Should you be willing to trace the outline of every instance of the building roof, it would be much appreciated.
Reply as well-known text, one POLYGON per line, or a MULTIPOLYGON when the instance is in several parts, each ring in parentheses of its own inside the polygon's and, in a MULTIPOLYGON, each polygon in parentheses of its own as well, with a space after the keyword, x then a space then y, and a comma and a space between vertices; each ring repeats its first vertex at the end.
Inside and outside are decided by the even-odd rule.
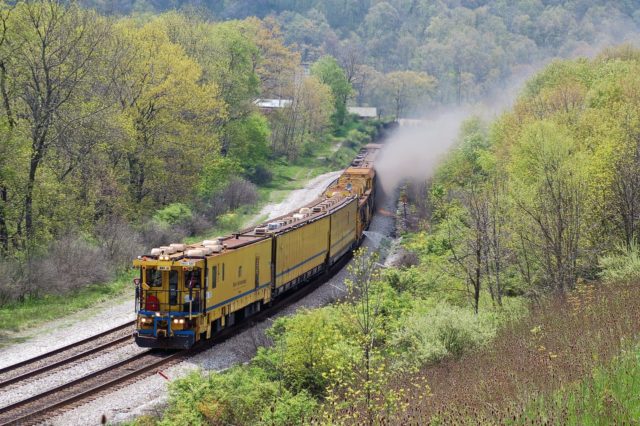
POLYGON ((348 107, 348 112, 352 114, 355 114, 362 118, 376 118, 377 116, 377 108, 373 107, 348 107))
POLYGON ((288 99, 255 99, 254 104, 261 108, 271 109, 276 108, 284 108, 291 105, 292 100, 288 99))

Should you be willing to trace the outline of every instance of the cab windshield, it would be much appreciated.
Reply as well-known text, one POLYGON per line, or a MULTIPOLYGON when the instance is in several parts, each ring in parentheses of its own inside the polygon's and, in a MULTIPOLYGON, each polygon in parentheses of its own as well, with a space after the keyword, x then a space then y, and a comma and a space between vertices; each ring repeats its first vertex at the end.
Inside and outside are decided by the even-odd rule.
POLYGON ((154 269, 147 269, 146 272, 146 284, 151 287, 162 287, 162 271, 161 271, 154 269))

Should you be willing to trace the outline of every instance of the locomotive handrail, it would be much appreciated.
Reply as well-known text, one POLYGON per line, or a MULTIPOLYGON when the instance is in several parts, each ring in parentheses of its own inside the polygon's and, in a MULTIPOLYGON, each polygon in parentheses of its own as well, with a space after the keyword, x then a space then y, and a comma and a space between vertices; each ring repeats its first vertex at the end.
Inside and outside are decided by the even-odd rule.
POLYGON ((186 313, 190 315, 193 313, 202 312, 204 301, 204 293, 205 289, 195 288, 187 290, 165 290, 161 289, 155 290, 151 289, 147 290, 142 290, 139 299, 138 312, 143 313, 155 314, 159 312, 170 316, 178 314, 178 315, 186 313))

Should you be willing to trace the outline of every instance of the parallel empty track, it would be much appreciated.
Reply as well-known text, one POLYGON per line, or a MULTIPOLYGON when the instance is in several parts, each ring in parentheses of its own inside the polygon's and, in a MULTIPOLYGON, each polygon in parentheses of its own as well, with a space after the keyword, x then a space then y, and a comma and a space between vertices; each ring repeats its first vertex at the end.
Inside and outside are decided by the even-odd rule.
POLYGON ((133 321, 93 336, 27 360, 0 369, 0 390, 12 384, 25 381, 38 376, 53 369, 60 367, 104 351, 119 344, 132 340, 132 334, 135 322, 133 321))
POLYGON ((149 350, 141 353, 77 379, 38 394, 0 409, 0 425, 28 424, 36 421, 45 414, 59 408, 87 398, 104 389, 111 388, 130 379, 138 376, 146 372, 171 362, 182 359, 184 352, 168 352, 149 350))

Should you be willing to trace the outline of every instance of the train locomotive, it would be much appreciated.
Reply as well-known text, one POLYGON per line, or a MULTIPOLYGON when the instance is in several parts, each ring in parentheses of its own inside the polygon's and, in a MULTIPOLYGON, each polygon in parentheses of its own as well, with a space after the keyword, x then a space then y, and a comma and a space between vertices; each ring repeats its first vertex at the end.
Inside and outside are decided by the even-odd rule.
POLYGON ((139 277, 134 280, 136 287, 136 322, 135 341, 141 347, 187 349, 202 339, 209 339, 221 330, 253 314, 287 292, 292 291, 331 269, 336 262, 359 245, 373 215, 375 195, 375 180, 374 160, 381 146, 377 144, 369 144, 364 147, 346 170, 324 192, 321 197, 294 212, 235 234, 193 244, 173 244, 156 248, 134 260, 132 265, 139 270, 139 277))

